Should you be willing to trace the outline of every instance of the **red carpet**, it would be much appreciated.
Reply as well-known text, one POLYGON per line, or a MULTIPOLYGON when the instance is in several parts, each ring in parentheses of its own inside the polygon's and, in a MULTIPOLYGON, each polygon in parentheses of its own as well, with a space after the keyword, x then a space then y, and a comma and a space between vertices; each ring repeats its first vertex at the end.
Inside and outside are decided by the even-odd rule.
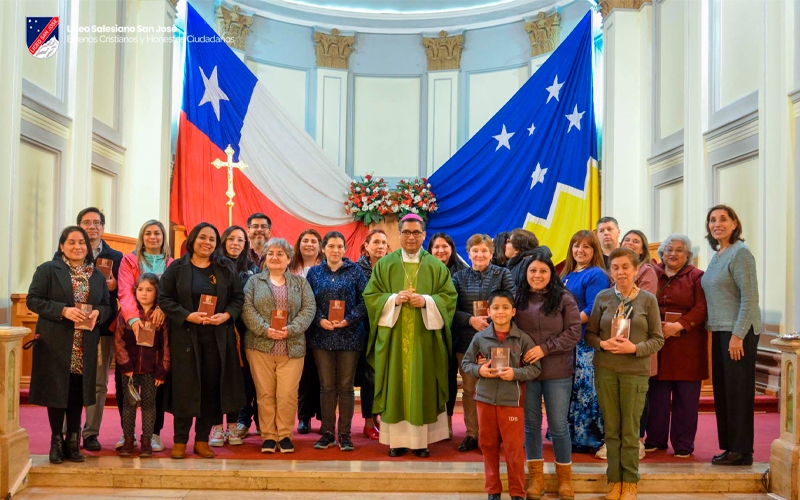
MULTIPOLYGON (((337 447, 324 450, 314 450, 313 445, 320 435, 315 432, 305 435, 294 435, 295 453, 288 455, 260 453, 261 439, 257 436, 249 436, 241 446, 228 446, 213 449, 219 458, 235 459, 304 460, 353 460, 366 461, 389 460, 421 460, 409 454, 402 458, 388 458, 386 446, 365 437, 363 433, 363 420, 357 412, 353 420, 352 438, 356 449, 352 452, 342 452, 337 447)), ((695 453, 689 459, 675 459, 672 450, 649 453, 643 462, 664 463, 708 462, 718 452, 715 415, 701 413, 695 447, 695 453)), ((20 411, 21 426, 26 428, 30 438, 30 451, 34 454, 48 454, 50 431, 45 408, 36 406, 21 406, 20 411)), ((455 450, 465 435, 462 413, 457 413, 453 419, 455 435, 453 440, 435 443, 430 446, 431 460, 440 461, 481 461, 483 456, 477 451, 462 453, 455 450)), ((755 462, 769 462, 771 442, 779 436, 779 413, 760 413, 755 415, 755 433, 756 437, 754 458, 755 462)), ((116 456, 113 446, 121 435, 121 425, 117 408, 106 408, 100 434, 103 451, 96 453, 84 452, 90 456, 116 456)), ((167 458, 172 444, 173 429, 171 415, 167 414, 164 429, 161 434, 166 450, 153 456, 167 458)), ((575 453, 572 461, 579 463, 600 463, 592 455, 575 453)), ((544 456, 546 461, 553 462, 552 445, 545 439, 544 456)), ((312 429, 318 430, 320 422, 312 421, 312 429)))

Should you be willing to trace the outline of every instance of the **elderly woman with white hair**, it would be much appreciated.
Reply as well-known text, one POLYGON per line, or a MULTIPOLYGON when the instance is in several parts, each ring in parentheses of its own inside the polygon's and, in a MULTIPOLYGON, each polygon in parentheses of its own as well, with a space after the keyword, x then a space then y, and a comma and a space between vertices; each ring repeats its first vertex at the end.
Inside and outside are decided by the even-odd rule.
POLYGON ((294 252, 292 247, 285 239, 273 238, 266 243, 264 271, 249 278, 244 290, 245 298, 241 316, 247 328, 245 336, 246 353, 256 387, 262 445, 261 453, 274 453, 278 448, 282 454, 294 452, 292 436, 298 402, 298 388, 304 364, 306 349, 305 332, 313 321, 316 311, 316 304, 313 292, 305 278, 291 273, 288 267, 294 252))
POLYGON ((670 442, 677 458, 688 458, 693 452, 698 420, 699 399, 702 381, 708 377, 708 336, 705 324, 707 309, 705 294, 701 285, 701 279, 704 273, 691 264, 693 255, 691 240, 686 235, 674 233, 668 236, 660 245, 658 254, 662 262, 654 267, 658 280, 656 297, 662 318, 662 328, 665 344, 658 354, 658 374, 650 379, 649 397, 650 409, 645 447, 648 451, 665 450, 670 442))

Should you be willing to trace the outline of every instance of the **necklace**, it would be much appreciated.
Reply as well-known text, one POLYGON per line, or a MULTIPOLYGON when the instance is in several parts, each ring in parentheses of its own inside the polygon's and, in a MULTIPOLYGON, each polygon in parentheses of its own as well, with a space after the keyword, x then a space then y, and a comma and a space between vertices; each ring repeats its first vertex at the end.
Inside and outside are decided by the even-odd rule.
POLYGON ((405 277, 409 284, 409 286, 407 290, 411 293, 415 293, 415 289, 413 285, 415 282, 421 268, 421 262, 420 262, 414 275, 413 279, 409 277, 404 264, 403 262, 403 270, 405 277))

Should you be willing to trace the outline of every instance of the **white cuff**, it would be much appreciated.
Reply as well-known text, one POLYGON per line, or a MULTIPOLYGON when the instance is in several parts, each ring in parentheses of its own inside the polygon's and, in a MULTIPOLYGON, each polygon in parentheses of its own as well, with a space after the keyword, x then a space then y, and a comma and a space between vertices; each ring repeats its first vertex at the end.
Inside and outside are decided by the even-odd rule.
POLYGON ((423 308, 422 317, 426 329, 431 330, 438 330, 443 328, 444 324, 444 320, 431 296, 427 295, 423 295, 427 305, 423 308))
POLYGON ((386 302, 381 312, 381 315, 379 319, 378 326, 388 327, 390 328, 394 326, 400 315, 401 306, 396 305, 395 300, 398 294, 392 294, 386 302))

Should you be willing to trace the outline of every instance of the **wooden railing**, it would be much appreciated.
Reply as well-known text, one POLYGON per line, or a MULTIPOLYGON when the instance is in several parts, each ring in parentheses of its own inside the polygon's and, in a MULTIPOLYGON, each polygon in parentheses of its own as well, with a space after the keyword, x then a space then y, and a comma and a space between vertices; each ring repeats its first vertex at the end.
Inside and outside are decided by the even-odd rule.
MULTIPOLYGON (((38 315, 29 310, 26 303, 27 293, 11 294, 12 307, 11 326, 19 326, 28 328, 32 331, 23 338, 23 344, 33 339, 35 335, 36 323, 38 319, 38 315)), ((103 237, 104 241, 111 247, 125 254, 130 253, 136 246, 136 239, 130 237, 111 234, 106 233, 103 237)), ((22 371, 20 387, 25 389, 29 388, 32 362, 32 350, 24 350, 22 353, 22 371)))

